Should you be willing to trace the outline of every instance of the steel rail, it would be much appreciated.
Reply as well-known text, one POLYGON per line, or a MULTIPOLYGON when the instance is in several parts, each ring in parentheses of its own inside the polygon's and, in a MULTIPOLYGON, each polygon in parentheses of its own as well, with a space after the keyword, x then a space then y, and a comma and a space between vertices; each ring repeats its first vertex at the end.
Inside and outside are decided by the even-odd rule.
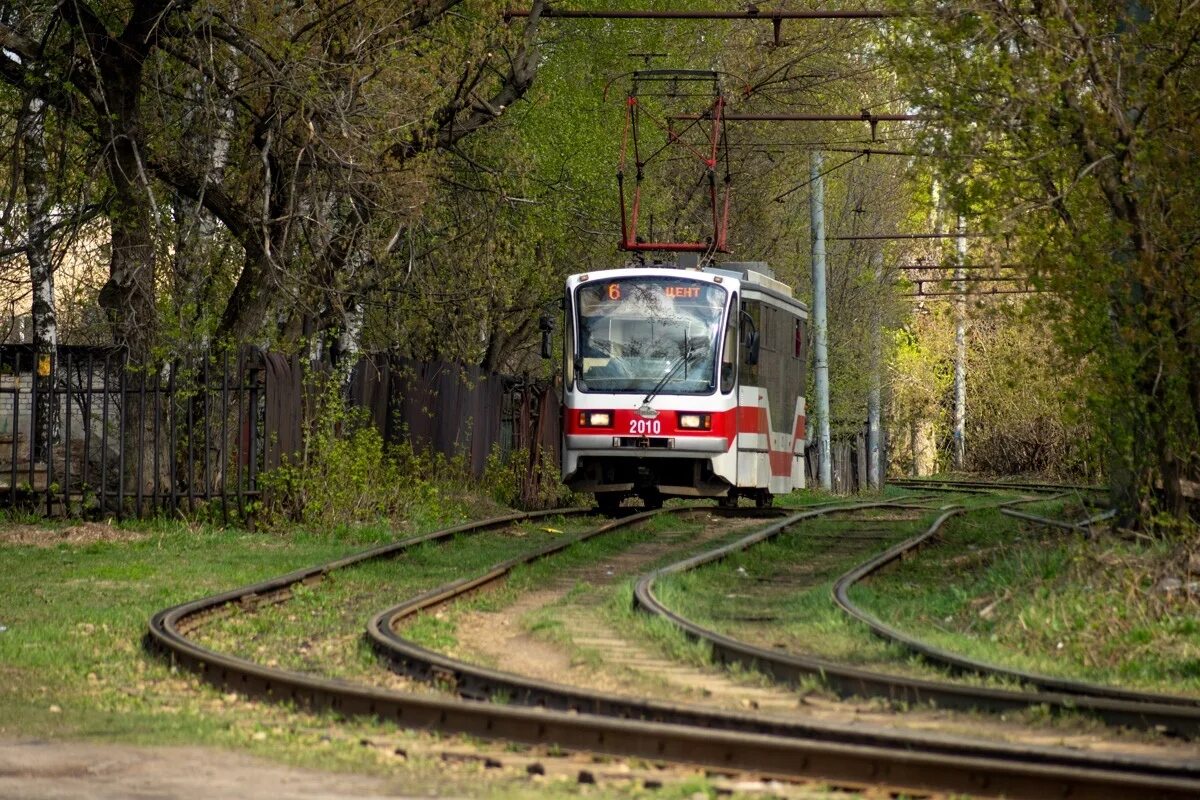
MULTIPOLYGON (((872 730, 854 726, 721 711, 689 704, 673 704, 597 691, 535 679, 505 671, 494 670, 438 653, 404 638, 395 630, 404 620, 507 575, 516 565, 532 562, 548 554, 544 547, 498 565, 478 576, 451 582, 376 614, 367 626, 367 637, 391 669, 398 674, 451 688, 461 698, 485 701, 502 698, 505 703, 564 711, 739 732, 816 739, 848 745, 889 746, 957 756, 1016 759, 1035 763, 1091 769, 1113 765, 1111 756, 1098 757, 1064 749, 1034 748, 891 731, 872 730)), ((883 507, 897 507, 897 502, 871 502, 859 503, 829 503, 788 516, 780 525, 789 526, 820 515, 883 507)), ((1178 763, 1122 760, 1122 768, 1162 776, 1192 778, 1200 777, 1200 767, 1182 767, 1178 763)), ((609 530, 608 525, 577 537, 576 542, 609 530)), ((625 524, 655 515, 651 511, 626 520, 625 524)))
POLYGON ((1077 522, 1073 522, 1051 518, 1019 511, 1012 509, 1002 508, 999 513, 1015 518, 1033 522, 1048 527, 1053 527, 1076 532, 1084 530, 1096 523, 1108 520, 1116 516, 1116 509, 1109 509, 1100 513, 1077 522))
MULTIPOLYGON (((659 578, 696 569, 753 546, 781 533, 786 525, 777 525, 724 546, 675 563, 640 577, 635 586, 635 602, 646 611, 668 620, 691 638, 708 644, 717 662, 757 670, 780 682, 797 685, 806 677, 816 677, 842 697, 878 697, 910 703, 933 703, 939 707, 1000 713, 1040 706, 1059 711, 1085 711, 1110 724, 1156 730, 1164 728, 1184 736, 1200 735, 1200 710, 1174 704, 1046 691, 1025 691, 971 686, 900 676, 854 667, 814 656, 769 650, 726 636, 671 611, 656 598, 652 589, 659 578)), ((934 533, 949 515, 963 512, 956 508, 939 517, 931 528, 934 533)))
POLYGON ((1200 698, 1139 691, 1106 685, 1060 678, 1006 667, 966 657, 945 649, 936 647, 906 634, 858 606, 849 597, 850 587, 919 547, 936 535, 945 522, 967 509, 954 509, 942 514, 927 531, 898 544, 848 571, 835 581, 832 591, 835 603, 849 615, 866 625, 877 636, 901 646, 929 661, 962 673, 1002 677, 1035 687, 1041 691, 1065 695, 1064 707, 1087 711, 1107 720, 1114 709, 1108 703, 1095 703, 1096 699, 1122 702, 1116 721, 1125 725, 1126 705, 1144 708, 1142 725, 1193 737, 1200 733, 1200 698))
MULTIPOLYGON (((858 114, 808 113, 754 113, 732 112, 721 115, 726 122, 867 122, 873 126, 881 122, 926 121, 927 116, 903 113, 873 113, 865 111, 858 114)), ((702 120, 712 118, 706 113, 680 113, 670 115, 670 120, 685 121, 702 120)), ((903 238, 929 238, 934 235, 904 234, 903 238)), ((899 238, 895 236, 875 237, 876 238, 899 238)), ((970 236, 979 236, 983 234, 966 234, 970 236)), ((949 235, 939 235, 943 238, 949 235)), ((834 239, 840 237, 828 237, 834 239)))
POLYGON ((312 585, 320 582, 329 572, 377 559, 389 558, 422 543, 443 541, 462 533, 473 533, 496 528, 513 523, 553 516, 576 516, 590 513, 590 509, 576 508, 561 508, 541 511, 514 513, 463 524, 399 540, 345 556, 326 563, 293 571, 259 583, 225 592, 159 612, 153 619, 186 620, 190 625, 212 615, 221 613, 234 604, 242 608, 252 608, 288 599, 291 595, 291 588, 299 584, 312 585))
MULTIPOLYGON (((793 725, 750 715, 714 715, 711 709, 649 701, 528 678, 518 674, 491 669, 449 657, 404 638, 396 629, 405 619, 504 577, 516 566, 530 563, 551 553, 545 547, 496 565, 477 576, 450 582, 375 614, 367 625, 366 636, 393 672, 421 680, 449 684, 461 698, 487 700, 503 696, 506 702, 520 705, 715 728, 782 735, 795 731, 793 725)), ((611 530, 610 526, 601 526, 557 547, 556 552, 571 544, 611 530)), ((639 514, 621 521, 629 525, 659 513, 697 510, 689 508, 639 514)), ((720 511, 732 516, 734 509, 708 508, 703 510, 720 511)), ((840 509, 824 509, 808 514, 829 513, 840 509)), ((853 510, 860 506, 850 506, 843 510, 853 510)))
POLYGON ((994 492, 1012 489, 1021 491, 1044 492, 1078 491, 1103 493, 1108 491, 1107 487, 1075 484, 1027 482, 993 482, 962 479, 913 478, 889 479, 890 484, 908 488, 920 488, 938 491, 953 490, 954 486, 972 489, 983 489, 994 492), (938 487, 950 487, 945 490, 938 487))
MULTIPOLYGON (((1012 759, 971 758, 888 746, 847 745, 813 739, 799 739, 487 704, 365 687, 264 666, 239 657, 220 654, 187 638, 197 619, 244 601, 247 605, 279 597, 280 592, 310 576, 318 579, 338 564, 344 566, 365 560, 366 553, 289 574, 294 580, 274 579, 160 611, 151 618, 146 643, 214 685, 272 700, 387 720, 406 727, 430 729, 533 744, 555 744, 562 747, 658 760, 708 765, 791 778, 814 778, 856 785, 881 785, 919 791, 950 791, 1018 797, 1128 798, 1194 798, 1200 791, 1200 779, 1175 764, 1173 774, 1136 774, 1120 763, 1098 769, 1016 762, 1012 759)), ((419 537, 407 542, 441 540, 452 534, 532 518, 536 515, 513 515, 419 537)), ((1139 762, 1144 771, 1154 762, 1139 762)), ((401 550, 404 542, 388 547, 401 550)))
MULTIPOLYGON (((547 6, 540 12, 543 18, 608 19, 638 19, 653 20, 657 19, 694 20, 828 20, 851 19, 884 19, 902 16, 900 12, 885 10, 844 11, 840 10, 811 11, 758 9, 738 11, 653 10, 593 9, 587 10, 561 9, 547 6)), ((505 19, 531 16, 531 10, 527 8, 513 8, 502 12, 505 19)))

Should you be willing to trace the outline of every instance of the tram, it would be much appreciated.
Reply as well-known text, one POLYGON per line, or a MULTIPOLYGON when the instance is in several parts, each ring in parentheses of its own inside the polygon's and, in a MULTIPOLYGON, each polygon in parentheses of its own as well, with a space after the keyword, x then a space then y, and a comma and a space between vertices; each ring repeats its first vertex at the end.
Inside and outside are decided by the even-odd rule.
POLYGON ((666 497, 716 498, 726 506, 746 497, 765 507, 773 496, 804 487, 806 326, 808 307, 793 297, 791 288, 774 279, 765 263, 723 263, 701 269, 654 265, 571 275, 566 282, 564 337, 562 479, 572 490, 593 493, 601 510, 612 511, 627 497, 639 496, 647 507, 658 507, 666 497))

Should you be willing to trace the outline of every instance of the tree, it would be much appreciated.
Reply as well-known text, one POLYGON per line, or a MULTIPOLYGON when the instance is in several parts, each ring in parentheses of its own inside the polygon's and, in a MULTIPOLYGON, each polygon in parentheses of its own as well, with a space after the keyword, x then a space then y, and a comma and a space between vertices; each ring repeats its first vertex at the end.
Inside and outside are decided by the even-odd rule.
POLYGON ((942 174, 958 210, 984 221, 991 230, 1011 236, 1013 259, 1025 263, 1034 283, 1056 293, 1050 312, 1063 346, 1076 357, 1096 360, 1098 381, 1090 397, 1108 433, 1108 475, 1124 524, 1159 513, 1185 519, 1200 469, 1200 295, 1200 221, 1194 211, 1200 198, 1200 168, 1193 156, 1200 137, 1200 7, 1182 4, 1123 2, 1056 2, 923 3, 894 36, 890 52, 915 102, 939 121, 927 131, 926 144, 944 156, 942 174))
POLYGON ((0 21, 0 44, 12 57, 0 59, 0 78, 24 96, 41 97, 61 121, 86 135, 110 196, 105 210, 111 241, 107 280, 97 299, 111 317, 113 339, 141 361, 160 343, 160 311, 183 300, 159 296, 161 285, 195 290, 210 311, 172 309, 175 323, 203 329, 179 331, 179 342, 275 340, 291 330, 356 330, 362 291, 377 281, 401 229, 417 215, 425 198, 413 196, 414 164, 422 154, 449 149, 498 118, 529 89, 539 64, 535 39, 542 1, 538 0, 527 23, 510 33, 500 24, 499 3, 479 2, 470 13, 458 11, 462 0, 402 4, 400 8, 364 2, 285 8, 260 4, 79 1, 65 4, 34 3, 0 21), (161 281, 162 256, 174 248, 172 282, 161 281), (218 246, 196 247, 200 234, 218 246))
POLYGON ((33 413, 34 425, 31 438, 31 459, 44 462, 52 443, 53 417, 55 405, 50 383, 58 341, 51 246, 51 194, 45 138, 45 102, 39 97, 30 95, 18 123, 22 150, 21 169, 25 198, 27 232, 25 250, 32 290, 32 315, 35 359, 34 380, 40 383, 37 407, 33 413))

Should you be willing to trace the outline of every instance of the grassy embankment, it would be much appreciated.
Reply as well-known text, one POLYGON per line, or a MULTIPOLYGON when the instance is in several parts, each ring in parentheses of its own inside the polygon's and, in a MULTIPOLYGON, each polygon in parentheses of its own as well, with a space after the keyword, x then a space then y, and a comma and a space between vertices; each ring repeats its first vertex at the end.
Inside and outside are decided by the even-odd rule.
MULTIPOLYGON (((333 558, 397 536, 382 526, 330 532, 253 533, 172 522, 123 525, 119 535, 84 544, 12 544, 29 536, 0 536, 0 597, 0 738, 83 737, 142 743, 197 743, 242 748, 293 764, 406 773, 425 785, 447 787, 436 766, 416 759, 400 765, 359 742, 397 734, 393 727, 259 704, 218 692, 144 653, 140 640, 150 613, 168 605, 333 558)), ((1182 591, 1160 591, 1164 569, 1187 564, 1187 554, 1169 545, 1043 532, 990 511, 948 526, 942 542, 857 590, 856 597, 882 617, 962 652, 1031 669, 1174 692, 1200 692, 1196 604, 1182 591)), ((353 646, 330 660, 317 640, 282 661, 285 666, 355 677, 374 670, 373 657, 357 641, 363 610, 502 559, 568 530, 568 523, 546 522, 419 548, 401 559, 364 567, 306 591, 295 602, 229 621, 227 629, 214 628, 213 641, 253 657, 271 660, 271 643, 312 635, 314 621, 327 642, 355 639, 353 646), (285 623, 283 631, 266 623, 271 615, 285 623)), ((785 563, 810 564, 810 574, 790 577, 808 583, 813 575, 831 580, 844 565, 821 560, 839 523, 821 521, 703 572, 663 582, 659 596, 703 621, 706 598, 712 623, 753 629, 752 615, 777 626, 785 614, 801 622, 785 631, 796 642, 819 643, 831 657, 914 665, 831 610, 825 580, 788 598, 789 608, 763 608, 746 588, 748 574, 768 575, 785 563)), ((519 571, 509 586, 471 602, 499 605, 568 563, 600 558, 653 534, 654 527, 607 537, 559 559, 519 571)), ((629 582, 611 590, 606 611, 615 622, 639 628, 666 651, 699 662, 705 657, 675 633, 628 611, 629 582)), ((453 626, 430 616, 416 635, 431 644, 453 644, 453 626)), ((1066 513, 1059 501, 1030 507, 1042 514, 1066 513)), ((427 530, 452 522, 430 514, 419 526, 427 530)), ((897 537, 923 528, 924 521, 907 520, 897 537)), ((817 502, 824 498, 806 493, 784 503, 817 502)), ((864 542, 867 552, 887 542, 864 542)))

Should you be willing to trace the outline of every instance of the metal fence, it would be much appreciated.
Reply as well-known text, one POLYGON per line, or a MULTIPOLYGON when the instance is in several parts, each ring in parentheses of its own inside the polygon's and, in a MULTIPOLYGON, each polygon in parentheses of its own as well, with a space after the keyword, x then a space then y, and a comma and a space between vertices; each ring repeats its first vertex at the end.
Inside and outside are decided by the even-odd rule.
POLYGON ((55 515, 143 516, 206 509, 223 520, 243 515, 260 494, 258 477, 299 442, 298 371, 286 358, 253 350, 211 358, 172 361, 148 367, 132 364, 124 351, 112 348, 59 347, 53 359, 27 345, 0 346, 0 505, 55 515))
MULTIPOLYGON (((131 363, 123 349, 60 346, 52 358, 34 351, 33 345, 4 345, 0 347, 0 506, 48 516, 141 517, 184 512, 224 521, 246 517, 263 498, 262 474, 287 460, 296 464, 302 452, 305 426, 313 421, 315 402, 299 359, 252 348, 213 357, 177 360, 146 366, 131 363)), ((548 479, 557 480, 557 466, 559 413, 557 396, 547 387, 444 362, 421 363, 386 355, 364 358, 351 377, 350 402, 365 407, 387 442, 458 457, 475 477, 481 477, 492 452, 508 455, 519 448, 529 458, 520 493, 534 505, 548 479)))
POLYGON ((419 450, 429 450, 451 457, 461 457, 473 477, 481 477, 493 452, 507 457, 519 449, 529 458, 522 479, 521 496, 524 505, 534 505, 548 476, 547 462, 557 468, 560 413, 557 394, 547 384, 484 371, 477 367, 438 361, 420 362, 388 354, 376 354, 363 358, 352 373, 350 403, 366 408, 385 441, 394 444, 406 443, 419 450))

